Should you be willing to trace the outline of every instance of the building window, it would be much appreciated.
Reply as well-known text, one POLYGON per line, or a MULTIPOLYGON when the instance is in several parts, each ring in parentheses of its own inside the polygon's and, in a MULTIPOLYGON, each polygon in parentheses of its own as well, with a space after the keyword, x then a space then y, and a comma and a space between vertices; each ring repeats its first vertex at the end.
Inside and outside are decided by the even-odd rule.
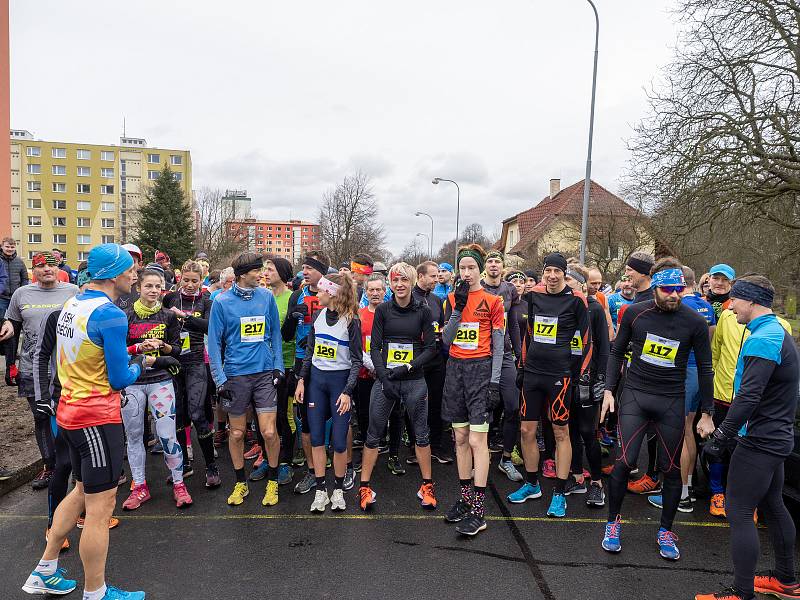
POLYGON ((35 227, 41 227, 42 225, 42 217, 40 216, 28 216, 28 226, 35 227))
POLYGON ((101 227, 104 228, 113 228, 115 227, 115 223, 114 219, 107 218, 103 218, 102 220, 101 218, 101 227))
POLYGON ((41 199, 35 199, 29 198, 27 201, 27 205, 28 209, 41 209, 42 207, 42 203, 41 199))
POLYGON ((33 244, 41 244, 42 242, 42 234, 38 233, 29 233, 28 236, 28 243, 33 244))
POLYGON ((101 236, 101 243, 105 244, 110 243, 115 243, 115 236, 113 235, 105 235, 101 236))
POLYGON ((39 181, 28 181, 27 184, 27 191, 41 191, 41 182, 39 181))
POLYGON ((53 237, 53 243, 56 244, 66 244, 67 242, 67 235, 65 234, 54 234, 53 237))
POLYGON ((77 159, 82 160, 90 160, 91 158, 91 151, 84 149, 78 149, 77 152, 77 159))
POLYGON ((156 153, 148 153, 147 158, 147 162, 151 164, 160 164, 160 155, 156 153))
POLYGON ((87 217, 78 217, 77 220, 77 226, 80 227, 90 227, 91 225, 91 219, 87 217))
POLYGON ((174 180, 179 182, 182 181, 182 173, 178 172, 174 172, 173 174, 174 180))
POLYGON ((111 212, 115 211, 115 203, 111 202, 102 202, 101 205, 101 211, 106 212, 111 212))
POLYGON ((52 204, 54 210, 66 210, 67 206, 66 205, 66 200, 54 200, 53 199, 52 204))
POLYGON ((27 149, 26 153, 28 157, 40 157, 41 155, 41 147, 37 147, 29 146, 31 147, 27 147, 27 149))
POLYGON ((52 165, 52 174, 56 176, 66 176, 66 166, 64 165, 52 165))
POLYGON ((112 185, 101 185, 100 188, 100 193, 106 195, 113 195, 114 193, 114 186, 112 185))
POLYGON ((80 211, 87 211, 91 210, 91 202, 89 201, 77 201, 77 204, 76 209, 80 211))
POLYGON ((52 191, 54 192, 61 193, 65 193, 66 191, 66 183, 60 183, 54 182, 52 185, 52 191))
POLYGON ((87 245, 92 243, 91 240, 91 236, 89 235, 79 234, 77 237, 77 242, 78 244, 87 245))
POLYGON ((148 179, 152 181, 153 180, 157 180, 159 176, 160 172, 156 170, 148 170, 148 179))
POLYGON ((41 174, 41 164, 39 164, 31 163, 27 165, 27 173, 29 174, 38 175, 36 174, 41 174))
POLYGON ((52 221, 54 227, 66 227, 66 217, 53 217, 52 221))
POLYGON ((114 176, 114 169, 112 168, 101 168, 101 177, 106 178, 113 178, 114 176))
POLYGON ((52 158, 62 159, 66 158, 66 148, 57 148, 53 147, 51 152, 52 158))
POLYGON ((85 251, 79 251, 78 254, 78 260, 80 261, 84 261, 88 260, 89 252, 85 251))
POLYGON ((90 176, 91 174, 91 169, 92 168, 88 167, 79 166, 78 168, 77 166, 77 175, 80 176, 90 176))
POLYGON ((90 184, 77 184, 77 193, 80 194, 89 194, 90 192, 90 184))
POLYGON ((114 156, 114 152, 112 151, 101 151, 101 160, 106 161, 114 161, 115 157, 114 156))
POLYGON ((170 164, 174 166, 178 166, 182 165, 182 156, 180 155, 171 155, 170 158, 170 164))

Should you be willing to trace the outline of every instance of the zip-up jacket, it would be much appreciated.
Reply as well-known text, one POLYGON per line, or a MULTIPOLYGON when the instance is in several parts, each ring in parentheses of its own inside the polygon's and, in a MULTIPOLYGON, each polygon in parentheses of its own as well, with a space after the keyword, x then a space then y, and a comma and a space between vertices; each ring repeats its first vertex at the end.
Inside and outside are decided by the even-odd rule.
MULTIPOLYGON (((176 316, 172 312, 162 308, 154 314, 144 318, 137 316, 134 305, 125 311, 128 321, 128 327, 127 344, 129 348, 134 345, 142 342, 147 339, 155 339, 162 340, 171 346, 171 353, 162 355, 161 351, 145 352, 144 354, 157 357, 167 355, 179 359, 181 350, 180 337, 180 325, 176 316)), ((145 368, 136 383, 141 384, 149 384, 169 380, 172 376, 164 369, 145 368)))
POLYGON ((187 316, 183 319, 178 318, 181 353, 178 359, 184 364, 194 364, 204 362, 205 358, 205 349, 204 336, 208 331, 208 327, 212 304, 208 293, 204 292, 194 296, 187 296, 178 291, 167 293, 162 302, 165 309, 177 308, 187 316))

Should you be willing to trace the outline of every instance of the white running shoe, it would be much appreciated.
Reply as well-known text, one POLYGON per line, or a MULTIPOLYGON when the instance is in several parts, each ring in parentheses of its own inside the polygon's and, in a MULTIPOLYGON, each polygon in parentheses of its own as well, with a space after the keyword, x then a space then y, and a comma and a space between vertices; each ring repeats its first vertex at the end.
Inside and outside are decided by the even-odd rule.
POLYGON ((346 509, 346 505, 342 489, 335 489, 330 497, 331 507, 332 510, 337 510, 342 511, 346 509))
POLYGON ((325 507, 330 503, 330 498, 325 490, 316 490, 314 500, 310 508, 310 512, 318 512, 322 513, 325 511, 325 507))

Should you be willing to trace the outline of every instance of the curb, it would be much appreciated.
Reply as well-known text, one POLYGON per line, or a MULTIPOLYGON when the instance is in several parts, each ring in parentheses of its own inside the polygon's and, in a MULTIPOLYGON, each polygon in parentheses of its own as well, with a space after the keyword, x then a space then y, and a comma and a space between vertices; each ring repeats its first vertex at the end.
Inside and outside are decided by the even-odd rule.
POLYGON ((14 472, 10 479, 0 482, 0 498, 19 487, 31 481, 43 467, 43 460, 40 458, 34 462, 23 467, 14 472))

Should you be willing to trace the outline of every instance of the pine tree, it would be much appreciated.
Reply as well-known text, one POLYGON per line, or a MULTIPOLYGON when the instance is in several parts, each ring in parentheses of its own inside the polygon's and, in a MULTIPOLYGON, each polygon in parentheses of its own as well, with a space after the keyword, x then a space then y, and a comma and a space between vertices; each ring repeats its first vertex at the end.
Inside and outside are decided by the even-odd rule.
POLYGON ((136 214, 135 223, 137 231, 134 242, 143 251, 145 264, 152 261, 156 250, 164 251, 170 256, 173 266, 178 267, 194 255, 195 229, 191 206, 170 168, 165 164, 159 176, 145 194, 145 199, 136 214))

